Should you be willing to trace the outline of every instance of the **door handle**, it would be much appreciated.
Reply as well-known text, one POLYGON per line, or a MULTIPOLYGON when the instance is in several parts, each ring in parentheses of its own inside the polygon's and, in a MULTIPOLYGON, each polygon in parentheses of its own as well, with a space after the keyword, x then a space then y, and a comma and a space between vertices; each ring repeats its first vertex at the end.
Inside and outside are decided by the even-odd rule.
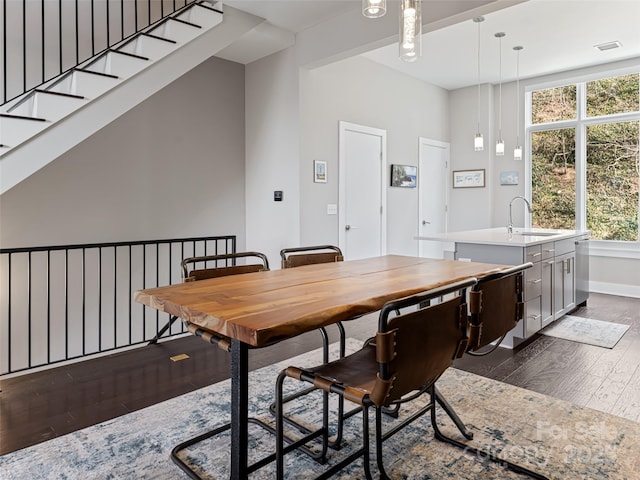
POLYGON ((349 231, 349 230, 353 229, 357 229, 357 227, 349 225, 346 225, 345 228, 345 230, 349 231))
POLYGON ((425 220, 423 220, 422 223, 423 226, 429 224, 429 225, 432 223, 425 220))

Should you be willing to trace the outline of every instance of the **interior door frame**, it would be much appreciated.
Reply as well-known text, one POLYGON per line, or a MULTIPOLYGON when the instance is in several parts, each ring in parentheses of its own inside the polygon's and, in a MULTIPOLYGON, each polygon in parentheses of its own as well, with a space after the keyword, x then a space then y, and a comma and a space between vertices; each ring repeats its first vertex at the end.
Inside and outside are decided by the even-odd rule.
MULTIPOLYGON (((446 163, 444 176, 445 188, 445 206, 444 233, 448 231, 449 210, 450 200, 451 178, 450 155, 450 143, 431 139, 423 137, 419 137, 419 148, 418 152, 419 156, 419 166, 420 172, 424 171, 427 160, 422 154, 422 146, 425 145, 443 149, 446 153, 446 163)), ((421 181, 418 185, 418 232, 420 232, 420 223, 424 216, 423 198, 424 188, 421 181)), ((418 244, 418 254, 420 254, 420 248, 418 244)))
POLYGON ((346 167, 345 134, 349 131, 381 137, 381 159, 380 163, 381 173, 381 183, 380 187, 381 193, 381 240, 381 254, 385 255, 387 251, 387 190, 386 188, 388 179, 387 170, 387 147, 386 130, 375 128, 339 120, 339 171, 338 214, 338 245, 346 253, 346 235, 345 231, 346 223, 346 207, 344 199, 346 198, 346 167))

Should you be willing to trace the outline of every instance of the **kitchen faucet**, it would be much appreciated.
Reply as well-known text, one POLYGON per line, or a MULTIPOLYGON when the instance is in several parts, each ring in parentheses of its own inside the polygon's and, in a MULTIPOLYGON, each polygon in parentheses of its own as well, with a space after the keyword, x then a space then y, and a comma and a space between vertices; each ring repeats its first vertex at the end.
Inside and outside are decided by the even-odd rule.
POLYGON ((508 233, 511 234, 513 230, 512 211, 512 206, 513 202, 517 199, 521 199, 526 203, 528 210, 528 211, 531 215, 533 212, 530 202, 524 197, 522 196, 516 196, 510 201, 509 206, 509 223, 507 227, 508 233))

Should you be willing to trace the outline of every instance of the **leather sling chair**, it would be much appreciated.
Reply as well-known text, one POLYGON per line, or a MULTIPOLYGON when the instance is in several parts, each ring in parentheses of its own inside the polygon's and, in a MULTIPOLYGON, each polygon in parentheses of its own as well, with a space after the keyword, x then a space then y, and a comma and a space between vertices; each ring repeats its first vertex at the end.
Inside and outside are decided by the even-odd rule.
MULTIPOLYGON (((472 285, 474 291, 492 291, 492 296, 485 293, 486 301, 502 301, 505 307, 497 308, 516 322, 522 317, 522 289, 522 270, 530 265, 523 265, 486 277, 480 286, 473 279, 386 304, 381 311, 379 330, 374 343, 366 345, 361 351, 330 364, 308 369, 289 368, 282 372, 276 385, 276 398, 281 397, 283 379, 289 377, 308 382, 328 392, 333 392, 363 406, 363 447, 329 469, 319 478, 327 478, 358 458, 364 455, 365 477, 371 478, 368 437, 368 408, 374 406, 376 411, 376 455, 380 479, 389 479, 384 467, 382 445, 384 441, 427 412, 431 412, 431 421, 435 438, 476 454, 476 458, 485 458, 516 472, 541 480, 549 480, 543 475, 446 436, 440 430, 436 421, 436 407, 440 402, 436 395, 436 381, 456 357, 477 346, 468 344, 467 315, 464 289, 472 285), (381 428, 381 413, 384 406, 408 402, 424 393, 430 394, 430 403, 383 434, 381 428), (389 319, 390 313, 410 306, 418 306, 418 310, 409 312, 389 319), (461 294, 447 301, 441 298, 454 290, 461 294), (436 298, 440 303, 430 304, 436 298)), ((279 403, 276 423, 277 437, 277 478, 283 478, 283 456, 304 439, 285 447, 283 441, 282 403, 279 403)))
MULTIPOLYGON (((506 336, 517 324, 523 318, 524 308, 524 270, 534 266, 530 261, 480 278, 469 294, 469 300, 468 345, 466 353, 473 356, 483 356, 491 353, 497 349, 506 336)), ((466 427, 459 417, 435 387, 436 398, 441 406, 447 413, 464 436, 469 440, 473 439, 473 434, 466 427)))
MULTIPOLYGON (((311 246, 285 248, 280 251, 282 269, 292 268, 315 264, 339 262, 343 261, 344 257, 340 248, 332 245, 315 245, 311 246)), ((339 400, 337 431, 334 439, 328 442, 327 446, 338 449, 342 439, 343 419, 358 412, 353 411, 344 416, 344 402, 339 400)), ((346 336, 343 324, 339 321, 336 325, 339 332, 339 356, 344 358, 345 352, 346 336)), ((318 329, 322 335, 323 349, 323 363, 329 363, 329 337, 325 328, 318 329)), ((315 390, 315 387, 310 387, 287 396, 284 400, 285 403, 305 395, 315 390)), ((303 432, 308 434, 312 432, 305 426, 286 416, 284 420, 303 432)), ((271 413, 275 415, 275 402, 269 406, 271 413)), ((326 445, 323 450, 326 455, 326 445)))
MULTIPOLYGON (((263 254, 258 252, 239 252, 235 253, 203 256, 196 256, 183 259, 181 263, 182 281, 185 282, 238 274, 269 270, 269 265, 267 257, 263 254), (237 265, 236 260, 241 258, 244 259, 250 258, 257 259, 257 263, 237 265), (204 263, 204 268, 196 269, 189 271, 189 266, 204 263), (219 262, 224 262, 224 265, 218 266, 219 262), (213 267, 209 266, 213 261, 213 267)), ((161 337, 172 325, 177 320, 177 316, 171 316, 168 321, 149 343, 149 345, 156 343, 161 337)))
MULTIPOLYGON (((227 254, 190 257, 182 260, 181 265, 183 282, 199 281, 214 278, 264 271, 269 271, 269 265, 267 257, 259 252, 250 251, 227 254), (237 259, 243 259, 248 263, 236 264, 237 259)), ((178 455, 182 450, 230 429, 230 422, 222 426, 181 443, 174 448, 171 453, 171 460, 192 479, 201 479, 198 473, 182 460, 178 455)), ((206 330, 187 322, 187 330, 207 342, 217 346, 223 350, 229 352, 231 347, 230 339, 206 330)), ((273 429, 268 425, 256 419, 249 419, 250 422, 258 425, 273 433, 273 429)), ((172 316, 165 328, 159 332, 158 337, 178 318, 172 316)))
MULTIPOLYGON (((362 407, 362 428, 363 446, 353 453, 338 461, 317 478, 328 478, 359 458, 363 457, 366 478, 371 479, 369 433, 369 408, 375 408, 376 414, 375 428, 377 460, 380 478, 388 479, 383 464, 382 443, 408 424, 435 408, 433 395, 430 402, 417 413, 383 434, 381 427, 382 408, 410 401, 426 393, 432 393, 432 385, 452 363, 454 358, 467 349, 467 326, 466 289, 477 283, 473 277, 456 283, 431 290, 425 293, 386 303, 380 312, 378 330, 374 341, 368 342, 359 351, 329 363, 310 368, 288 367, 279 374, 276 384, 276 471, 278 480, 284 478, 284 455, 307 442, 308 437, 293 439, 284 436, 283 389, 285 379, 290 378, 309 383, 323 391, 324 395, 334 393, 362 407), (432 300, 452 293, 456 294, 453 298, 431 305, 427 304, 432 300), (397 315, 397 310, 409 307, 410 311, 397 315)), ((328 416, 324 401, 322 419, 325 436, 328 429, 328 416)))

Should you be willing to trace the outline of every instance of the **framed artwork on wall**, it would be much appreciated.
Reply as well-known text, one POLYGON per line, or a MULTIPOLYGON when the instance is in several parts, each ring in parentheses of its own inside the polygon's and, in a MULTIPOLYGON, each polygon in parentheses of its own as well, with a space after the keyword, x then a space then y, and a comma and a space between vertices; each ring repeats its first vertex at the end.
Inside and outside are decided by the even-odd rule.
POLYGON ((453 171, 453 188, 478 188, 485 187, 485 169, 478 169, 476 170, 467 170, 453 171))
POLYGON ((412 188, 416 187, 417 175, 417 166, 401 165, 393 164, 391 167, 391 187, 405 187, 412 188))
POLYGON ((519 175, 517 171, 504 171, 500 173, 500 184, 503 185, 518 185, 519 181, 519 175))
POLYGON ((327 183, 327 161, 314 160, 314 183, 327 183))

